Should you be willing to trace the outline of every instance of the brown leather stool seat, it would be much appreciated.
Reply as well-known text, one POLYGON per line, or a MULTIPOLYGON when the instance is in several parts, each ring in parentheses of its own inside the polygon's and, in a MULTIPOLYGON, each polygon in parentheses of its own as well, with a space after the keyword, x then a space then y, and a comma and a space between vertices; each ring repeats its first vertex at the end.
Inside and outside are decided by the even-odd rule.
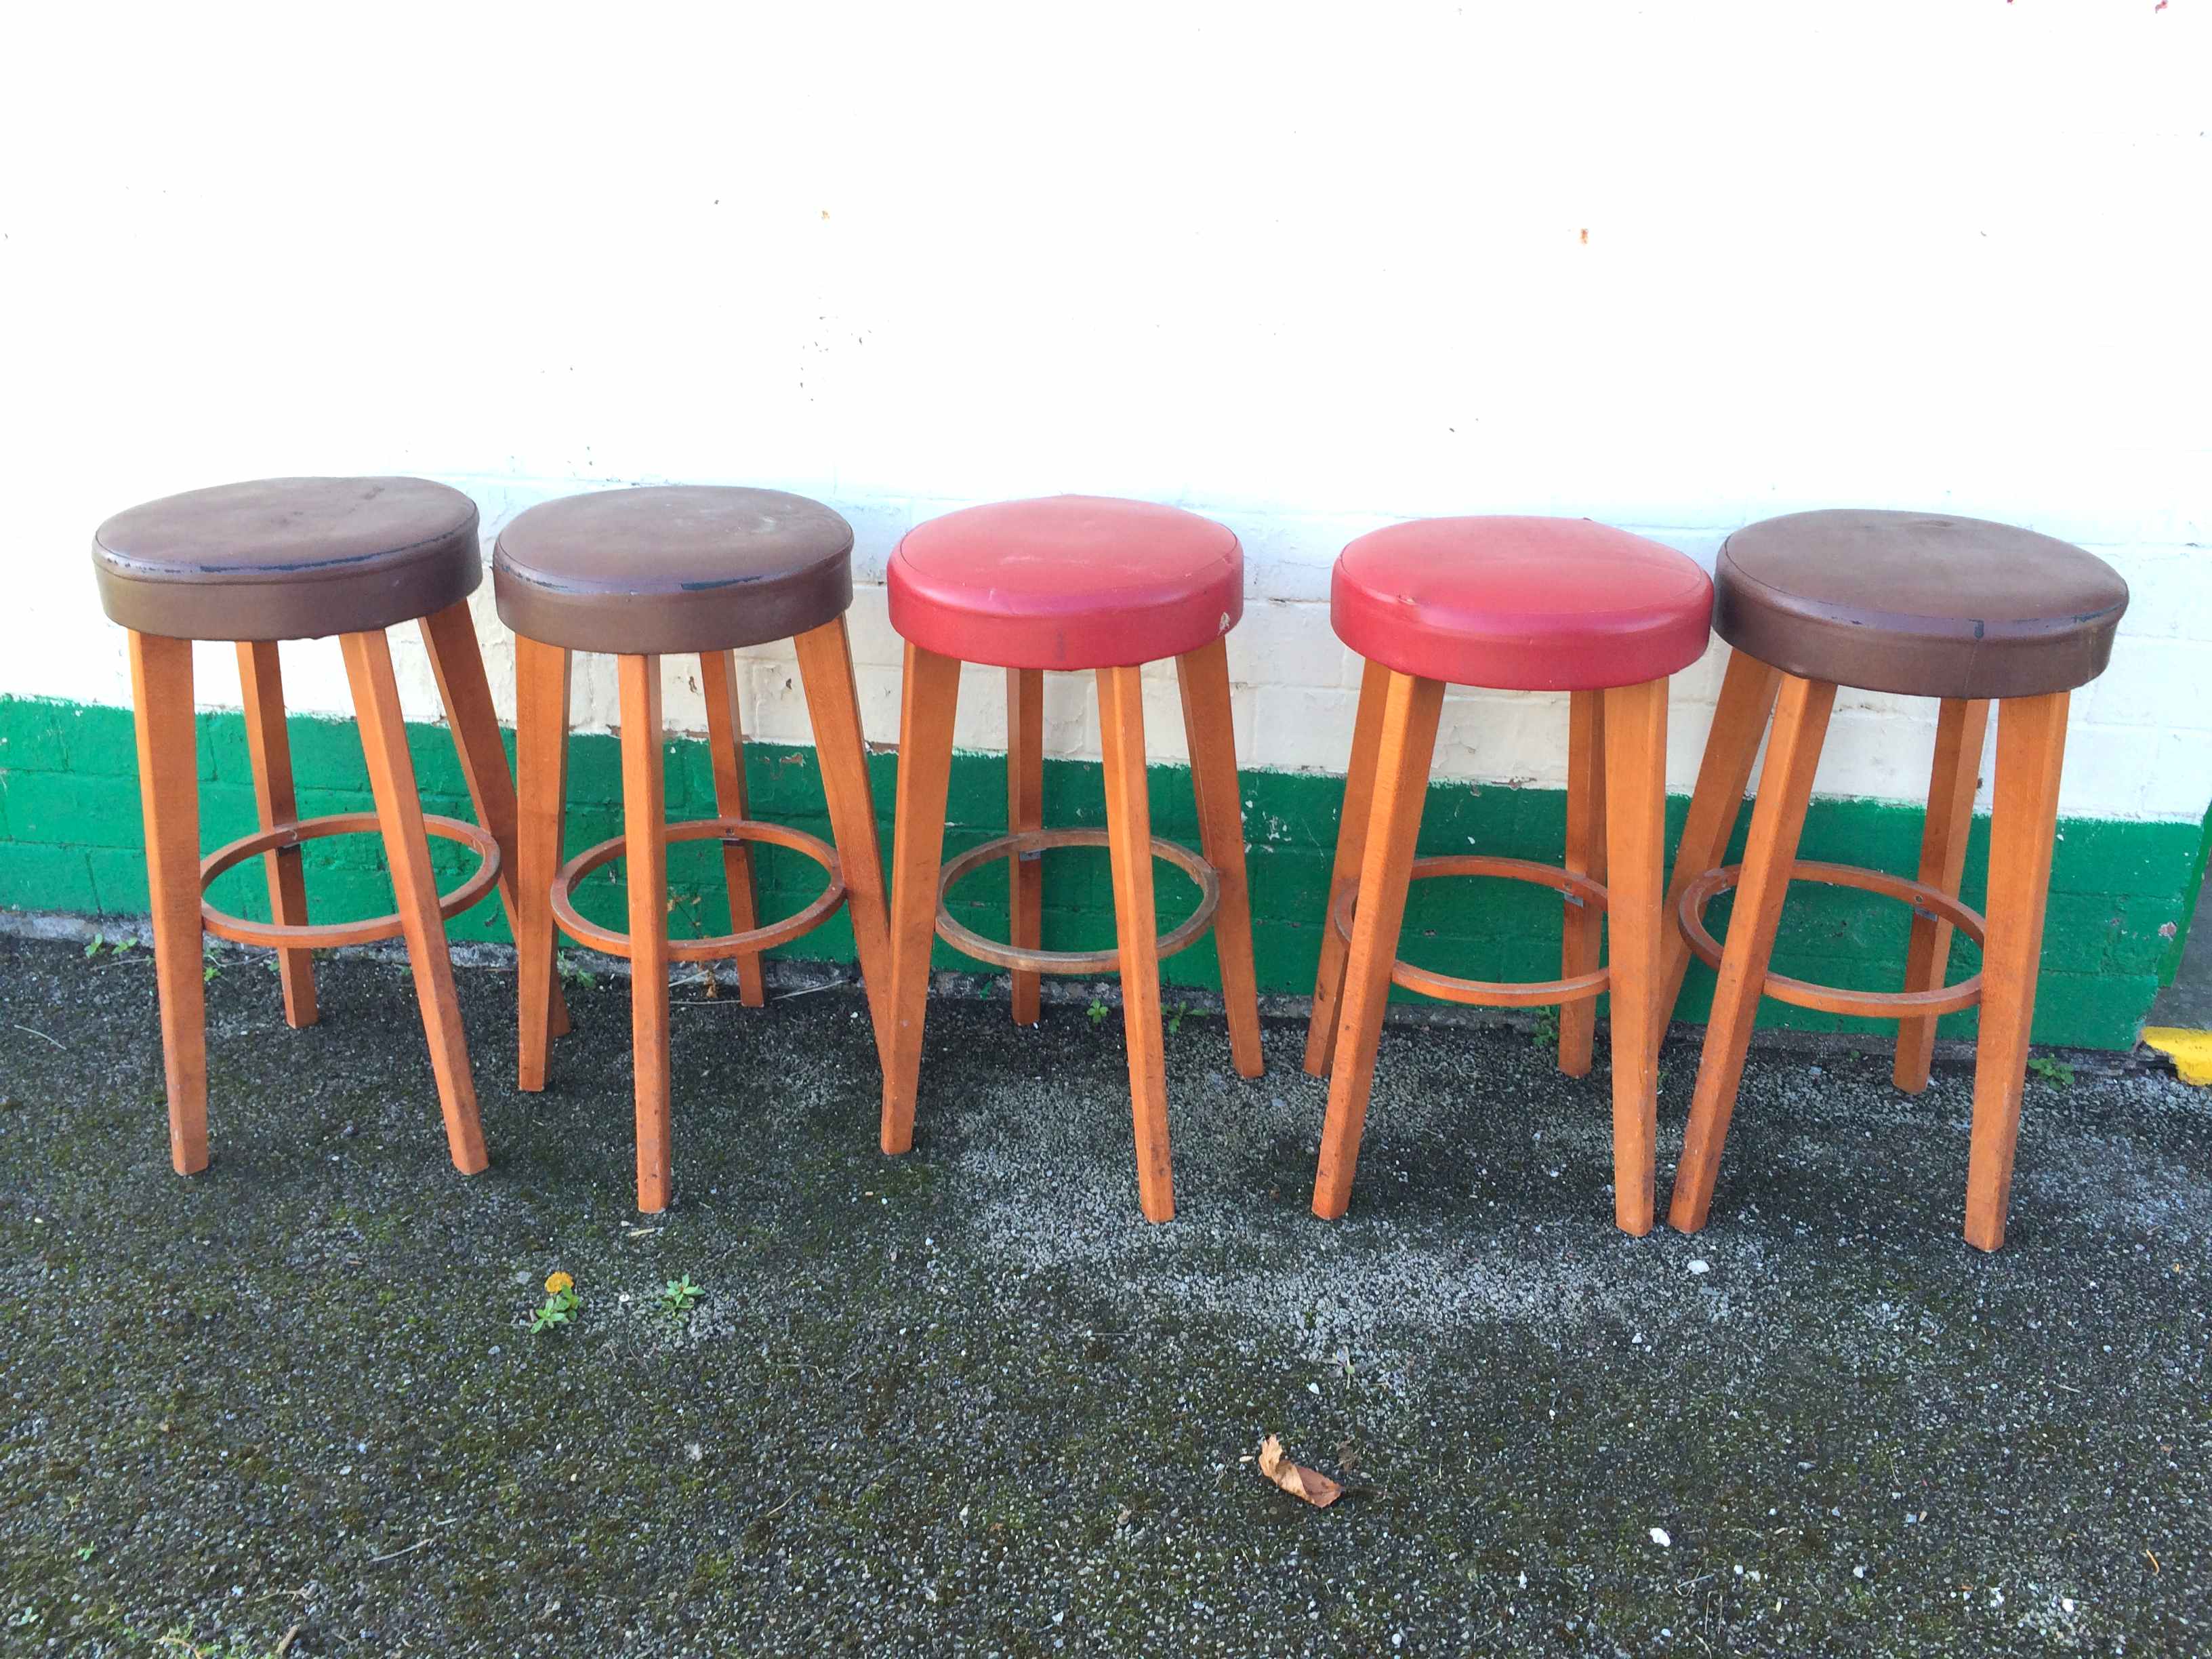
POLYGON ((1908 512, 1851 509, 1799 513, 1756 523, 1729 536, 1716 569, 1716 630, 1732 645, 1791 675, 1866 690, 1939 697, 1986 699, 2042 695, 2080 687, 2103 672, 2129 593, 2124 580, 2106 563, 2074 545, 2031 531, 1978 520, 1908 512))
POLYGON ((444 485, 409 477, 276 478, 202 489, 142 504, 114 515, 94 532, 94 561, 103 606, 112 621, 143 635, 200 640, 278 641, 366 632, 430 616, 465 599, 482 581, 476 506, 466 495, 444 485))
POLYGON ((1733 647, 1668 890, 1679 929, 1668 944, 1660 1006, 1671 1008, 1692 953, 1719 974, 1668 1218, 1685 1231, 1705 1225, 1757 1007, 1764 996, 1829 1014, 1898 1021, 1893 1081, 1908 1093, 1926 1088, 1939 1018, 1972 1007, 1979 1011, 1964 1237, 1978 1249, 1995 1249, 2004 1237, 2052 859, 2070 692, 2105 670, 2129 595, 2121 576, 2083 549, 2022 528, 1940 514, 1844 508, 1781 516, 1736 531, 1722 548, 1716 573, 1716 631, 1733 647), (1839 687, 1937 698, 1936 744, 1917 878, 1796 856, 1822 745, 1839 687), (1814 985, 1768 971, 1786 893, 1793 879, 1846 886, 1905 901, 1913 908, 1903 990, 1884 993, 1814 985), (1984 915, 1960 900, 1987 732, 1997 730, 1984 915), (1770 715, 1772 723, 1742 864, 1722 866, 1770 715), (1982 947, 1980 972, 1953 983, 1947 972, 1955 930, 1982 947), (1706 905, 1729 886, 1736 890, 1724 946, 1702 921, 1706 905))
POLYGON ((501 532, 494 556, 495 586, 500 615, 518 634, 547 645, 614 654, 682 654, 750 647, 801 635, 843 615, 851 603, 851 526, 835 511, 810 499, 775 490, 738 487, 670 486, 611 489, 549 501, 525 511, 501 532))

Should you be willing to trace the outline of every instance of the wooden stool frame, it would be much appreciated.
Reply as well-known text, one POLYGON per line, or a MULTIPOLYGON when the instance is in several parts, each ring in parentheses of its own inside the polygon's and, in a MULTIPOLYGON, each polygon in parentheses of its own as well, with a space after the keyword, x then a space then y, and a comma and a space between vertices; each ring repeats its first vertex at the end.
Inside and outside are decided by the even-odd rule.
MULTIPOLYGON (((376 809, 374 813, 298 819, 277 641, 239 641, 236 645, 261 832, 200 857, 191 641, 132 632, 128 635, 173 1169, 196 1174, 208 1166, 204 935, 275 947, 287 1023, 303 1028, 319 1020, 313 950, 398 936, 406 940, 453 1166, 470 1176, 489 1166, 443 923, 495 885, 512 927, 517 920, 516 799, 472 622, 465 601, 419 620, 479 828, 422 814, 386 631, 339 636, 376 809), (382 833, 398 904, 394 915, 352 923, 310 925, 300 848, 307 839, 374 830, 382 833), (217 874, 255 854, 264 858, 273 922, 264 926, 223 915, 204 899, 204 886, 217 874), (428 840, 432 832, 461 841, 479 851, 483 866, 454 894, 441 897, 431 870, 428 840)), ((565 1030, 568 1011, 556 1000, 547 1010, 551 1024, 565 1030)))
MULTIPOLYGON (((1031 1025, 1039 1019, 1039 973, 1121 971, 1140 1208, 1149 1220, 1164 1223, 1175 1214, 1168 1121, 1158 961, 1212 924, 1219 963, 1233 1064, 1248 1079, 1264 1073, 1225 643, 1218 638, 1176 659, 1201 836, 1200 910, 1164 939, 1156 934, 1152 858, 1165 855, 1189 872, 1188 852, 1152 837, 1146 783, 1140 667, 1133 665, 1096 669, 1118 945, 1113 955, 1040 951, 1042 881, 1041 854, 1048 846, 1096 843, 1096 832, 1042 830, 1042 669, 1007 669, 1009 836, 989 850, 972 849, 948 874, 955 880, 982 856, 1006 856, 1010 866, 1012 943, 983 954, 1012 968, 1013 1019, 1031 1025)), ((965 933, 942 911, 943 843, 961 663, 908 643, 906 648, 894 858, 891 1020, 885 1060, 881 1149, 894 1156, 911 1150, 933 938, 963 945, 965 933)))
POLYGON ((1559 1065, 1570 1076, 1587 1075, 1592 1061, 1595 995, 1610 988, 1616 1224, 1636 1236, 1654 1224, 1658 981, 1661 957, 1667 680, 1571 693, 1565 868, 1511 860, 1470 857, 1416 860, 1414 854, 1445 685, 1368 662, 1363 678, 1305 1055, 1305 1070, 1332 1080, 1312 1206, 1317 1216, 1336 1219, 1347 1209, 1390 983, 1475 1006, 1560 1004, 1559 1065), (1425 875, 1493 875, 1558 887, 1567 902, 1560 980, 1521 986, 1455 979, 1395 960, 1410 881, 1425 875), (1610 965, 1598 963, 1608 917, 1610 965))
POLYGON ((672 962, 736 959, 741 1002, 756 1007, 766 1001, 761 951, 820 926, 842 903, 848 909, 880 1057, 890 978, 885 890, 846 618, 841 616, 793 640, 813 727, 836 848, 806 833, 749 817, 733 651, 700 653, 718 818, 675 825, 666 821, 659 657, 618 654, 624 833, 562 863, 573 652, 518 635, 517 767, 521 796, 519 1086, 531 1092, 545 1087, 557 988, 556 928, 631 962, 638 1209, 649 1214, 666 1209, 672 1194, 669 969, 672 962), (668 938, 666 848, 672 841, 719 839, 734 933, 717 939, 673 942, 668 938), (780 844, 814 858, 829 876, 824 891, 793 916, 761 927, 750 842, 780 844), (585 921, 568 900, 575 880, 617 857, 625 857, 629 932, 621 933, 585 921))
MULTIPOLYGON (((1966 1242, 1984 1251, 1999 1248, 2004 1237, 2057 824, 2057 795, 2069 698, 2066 692, 2005 699, 1997 707, 1996 769, 1985 919, 1957 902, 1991 703, 1985 700, 1942 698, 1917 881, 1796 861, 1796 854, 1838 685, 1795 677, 1737 650, 1730 659, 1670 883, 1668 908, 1688 924, 1727 872, 1715 871, 1740 815, 1761 736, 1773 720, 1713 1004, 1668 1219, 1686 1232, 1705 1226, 1760 995, 1840 1012, 1899 1018, 1892 1079, 1908 1093, 1925 1089, 1938 1016, 1978 1000, 1981 1009, 1964 1228, 1966 1242), (1854 994, 1775 979, 1768 970, 1789 879, 1805 873, 1909 899, 1916 904, 1902 994, 1854 994), (1954 929, 1983 940, 1982 974, 1955 987, 1944 985, 1954 929)), ((1671 1010, 1692 950, 1692 930, 1681 925, 1668 938, 1660 1006, 1671 1010)))

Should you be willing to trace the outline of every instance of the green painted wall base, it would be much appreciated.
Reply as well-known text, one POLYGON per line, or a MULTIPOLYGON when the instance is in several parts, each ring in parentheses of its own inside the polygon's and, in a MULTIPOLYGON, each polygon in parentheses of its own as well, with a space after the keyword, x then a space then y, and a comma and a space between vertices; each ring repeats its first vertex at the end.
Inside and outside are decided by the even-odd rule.
MULTIPOLYGON (((0 907, 92 914, 141 915, 148 908, 131 717, 125 709, 0 696, 0 907)), ((2197 823, 2068 819, 2056 855, 2034 1039, 2050 1044, 2124 1049, 2179 952, 2203 833, 2197 823)), ((1243 780, 1259 974, 1264 992, 1310 991, 1340 804, 1341 780, 1315 775, 1248 771, 1243 780)), ((1418 883, 1409 904, 1403 954, 1426 967, 1482 980, 1537 980, 1557 975, 1562 907, 1549 890, 1513 882, 1453 880, 1418 883)), ((1794 976, 1846 987, 1893 989, 1900 981, 1910 916, 1905 908, 1854 891, 1800 884, 1786 908, 1775 967, 1794 976)), ((1430 789, 1420 840, 1425 854, 1479 851, 1557 862, 1562 854, 1565 803, 1561 791, 1439 782, 1430 789)), ((1802 856, 1910 873, 1917 866, 1918 810, 1862 800, 1820 799, 1810 812, 1802 856)), ((198 719, 204 846, 209 849, 258 827, 242 715, 207 713, 198 719)), ((359 740, 350 722, 295 718, 290 726, 302 814, 366 811, 371 801, 359 740)), ((1045 944, 1054 948, 1096 949, 1113 942, 1109 879, 1103 849, 1054 853, 1047 864, 1045 944)), ((311 908, 319 921, 386 913, 392 904, 379 842, 367 836, 317 841, 306 849, 311 908)), ((746 756, 753 813, 830 835, 812 750, 757 744, 746 756)), ((620 833, 618 744, 611 736, 584 735, 571 743, 569 851, 620 833)), ((671 849, 672 929, 684 937, 728 930, 716 843, 690 842, 671 849)), ((1003 762, 992 755, 961 755, 952 770, 947 854, 1004 832, 1003 762)), ((445 728, 411 726, 409 737, 428 811, 466 818, 471 811, 445 728)), ((1047 821, 1056 825, 1103 825, 1102 775, 1095 764, 1051 761, 1044 778, 1047 821)), ((665 746, 667 797, 673 818, 714 815, 705 744, 687 738, 665 746)), ((820 889, 820 871, 800 855, 768 848, 757 854, 766 914, 788 914, 820 889)), ((1162 765, 1151 772, 1155 834, 1197 844, 1188 769, 1162 765)), ((1003 866, 979 872, 954 896, 964 921, 988 936, 1006 936, 1003 866)), ((264 919, 266 896, 257 863, 222 877, 213 896, 227 910, 264 919)), ((592 920, 623 926, 619 861, 587 880, 579 904, 592 920)), ((1761 1023, 1808 1030, 1883 1030, 1879 1024, 1811 1013, 1767 1000, 1761 1023)), ((848 960, 852 940, 842 916, 779 954, 848 960)), ((1205 941, 1164 965, 1171 981, 1212 986, 1216 959, 1205 941)), ((488 900, 450 924, 456 938, 504 938, 499 906, 488 900)), ((1196 889, 1164 864, 1157 881, 1163 917, 1187 915, 1196 889)), ((1965 879, 1966 902, 1978 907, 1986 872, 1987 820, 1977 821, 1965 879)), ((871 761, 886 853, 896 759, 886 754, 871 761)), ((1712 976, 1695 964, 1677 1018, 1703 1018, 1712 976)), ((433 842, 446 886, 464 875, 466 853, 433 842)), ((1978 952, 1962 940, 1954 952, 1953 979, 1974 972, 1978 952)), ((1972 1012, 1945 1019, 1944 1036, 1971 1035, 1972 1012)), ((981 968, 939 944, 940 967, 981 968)), ((1670 837, 1687 804, 1669 799, 1670 837)), ((1727 900, 1711 915, 1721 933, 1727 900)))

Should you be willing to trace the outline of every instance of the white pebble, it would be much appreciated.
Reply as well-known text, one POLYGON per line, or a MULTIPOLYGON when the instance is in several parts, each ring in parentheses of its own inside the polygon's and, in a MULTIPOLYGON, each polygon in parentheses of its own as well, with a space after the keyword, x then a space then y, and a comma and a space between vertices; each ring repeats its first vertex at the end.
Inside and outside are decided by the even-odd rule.
POLYGON ((1654 1544, 1662 1547, 1671 1547, 1671 1537, 1666 1529, 1656 1526, 1650 1528, 1650 1537, 1654 1544))
POLYGON ((1692 1276, 1702 1276, 1710 1271, 1711 1263, 1707 1261, 1702 1258, 1692 1260, 1687 1265, 1687 1270, 1692 1276))

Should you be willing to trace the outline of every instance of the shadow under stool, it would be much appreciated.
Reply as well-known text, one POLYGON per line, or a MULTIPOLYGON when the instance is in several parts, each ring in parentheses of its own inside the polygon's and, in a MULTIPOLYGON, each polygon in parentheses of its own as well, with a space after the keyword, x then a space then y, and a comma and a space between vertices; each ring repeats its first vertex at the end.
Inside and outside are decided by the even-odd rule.
POLYGON ((894 860, 892 1015, 880 1139, 887 1154, 911 1149, 933 935, 973 957, 1011 970, 1017 1022, 1038 1018, 1038 974, 1121 974, 1140 1209, 1156 1223, 1174 1216, 1158 962, 1213 930, 1235 1067, 1248 1079, 1264 1071, 1224 636, 1243 612, 1243 550, 1229 529, 1181 509, 1109 498, 1062 496, 968 508, 919 526, 903 538, 887 570, 890 621, 906 645, 894 860), (1007 676, 1009 835, 942 863, 960 668, 963 661, 1000 666, 1007 676), (1107 831, 1042 828, 1042 675, 1047 670, 1095 672, 1105 774, 1107 831), (1140 671, 1146 662, 1176 660, 1204 857, 1151 834, 1140 671), (1043 851, 1103 842, 1109 848, 1118 947, 1084 953, 1040 950, 1043 851), (1006 859, 1012 890, 1011 944, 989 942, 951 918, 944 899, 954 883, 983 863, 1006 859), (1174 862, 1200 885, 1201 899, 1192 917, 1156 937, 1152 859, 1174 862))
MULTIPOLYGON (((466 599, 482 581, 476 507, 466 496, 441 484, 408 477, 281 478, 204 489, 146 503, 112 517, 96 532, 93 556, 106 613, 128 631, 173 1166, 181 1174, 199 1172, 209 1163, 203 935, 276 950, 287 1021, 301 1028, 318 1020, 312 951, 404 937, 454 1165, 468 1175, 488 1164, 443 923, 496 886, 511 924, 515 918, 514 788, 466 599), (338 635, 374 803, 374 812, 298 818, 277 642, 338 635), (235 641, 261 831, 200 857, 192 641, 235 641), (480 827, 422 812, 386 629, 419 622, 480 827), (313 838, 374 831, 382 835, 397 902, 396 915, 345 923, 310 925, 300 848, 313 838), (228 868, 258 855, 265 864, 272 922, 228 916, 203 899, 204 887, 228 868), (458 841, 480 854, 480 868, 449 896, 438 894, 427 838, 458 841)), ((555 1006, 550 1018, 565 1029, 566 1009, 555 1006)))
POLYGON ((1332 577, 1331 619, 1338 637, 1365 659, 1306 1048, 1305 1070, 1331 1080, 1313 1201, 1316 1214, 1336 1219, 1348 1206, 1389 988, 1484 1007, 1559 1005, 1559 1066, 1573 1077, 1591 1067, 1595 997, 1610 990, 1616 1224, 1639 1237, 1653 1225, 1666 732, 1668 676, 1698 660, 1709 643, 1711 586, 1703 569, 1680 552, 1589 520, 1528 517, 1464 517, 1403 523, 1352 541, 1340 556, 1332 577), (1565 868, 1498 856, 1414 857, 1446 684, 1571 694, 1565 868), (1504 878, 1558 889, 1565 910, 1560 980, 1501 984, 1444 975, 1396 959, 1410 881, 1443 875, 1504 878))
POLYGON ((1980 1013, 1964 1234, 1986 1251, 2003 1242, 2053 852, 2069 692, 2104 671, 2129 592, 2116 571, 2080 548, 2021 528, 1944 514, 1832 509, 1776 517, 1734 532, 1717 564, 1715 629, 1733 648, 1670 883, 1668 908, 1675 915, 1661 1007, 1671 1010, 1692 953, 1719 971, 1668 1221, 1684 1231, 1705 1226, 1760 996, 1821 1012, 1899 1021, 1893 1080, 1908 1092, 1925 1088, 1938 1017, 1978 1005, 1980 1013), (1795 857, 1838 687, 1938 698, 1938 731, 1917 880, 1795 857), (1793 878, 1847 886, 1904 900, 1914 907, 1904 991, 1859 993, 1813 985, 1768 971, 1788 885, 1793 878), (1958 900, 1991 704, 1999 720, 1985 919, 1958 900), (1715 868, 1733 834, 1769 714, 1772 720, 1743 864, 1715 868), (1944 983, 1954 931, 1982 945, 1982 971, 1954 986, 1944 983), (1712 897, 1731 885, 1736 890, 1725 946, 1715 943, 1701 918, 1712 897))
POLYGON ((555 930, 631 963, 638 1209, 663 1211, 673 1192, 669 1024, 671 963, 736 959, 743 1002, 757 1007, 764 999, 761 952, 821 927, 842 905, 848 908, 880 1054, 889 975, 884 876, 845 615, 851 602, 851 526, 827 506, 780 491, 732 487, 672 486, 609 490, 548 501, 521 513, 498 535, 493 568, 499 616, 517 635, 517 769, 520 793, 520 1087, 544 1089, 557 990, 555 930), (834 842, 749 816, 734 650, 789 639, 794 647, 811 719, 834 842), (572 659, 577 651, 611 653, 618 661, 624 833, 562 863, 572 659), (695 654, 700 662, 718 817, 673 824, 666 822, 660 658, 695 654), (734 933, 672 942, 668 924, 667 846, 675 841, 719 841, 734 933), (778 845, 808 856, 826 872, 824 890, 793 915, 761 925, 750 844, 778 845), (572 896, 580 880, 619 857, 626 862, 628 932, 603 927, 578 914, 572 896))

